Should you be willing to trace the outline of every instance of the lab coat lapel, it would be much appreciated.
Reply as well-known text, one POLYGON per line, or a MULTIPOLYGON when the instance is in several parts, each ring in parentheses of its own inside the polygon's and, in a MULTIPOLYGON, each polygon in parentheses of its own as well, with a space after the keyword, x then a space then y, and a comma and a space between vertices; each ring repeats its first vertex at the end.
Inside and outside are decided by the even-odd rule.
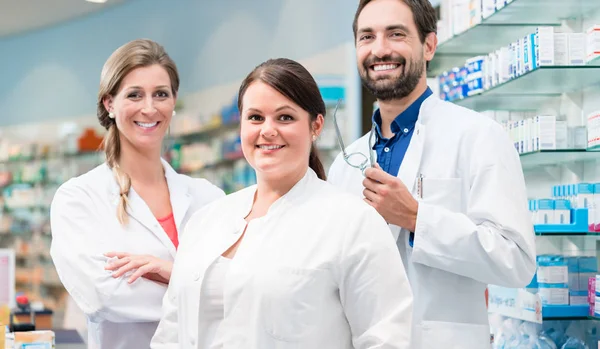
POLYGON ((426 126, 417 121, 414 132, 398 173, 398 177, 406 186, 411 193, 415 193, 417 181, 424 145, 426 126))
POLYGON ((412 194, 416 194, 417 188, 417 179, 420 174, 421 162, 426 140, 426 127, 429 116, 438 101, 437 97, 431 94, 422 104, 419 111, 419 116, 409 145, 399 170, 398 176, 412 194))
MULTIPOLYGON (((401 180, 410 192, 415 196, 417 189, 417 180, 419 173, 423 151, 424 150, 425 134, 426 127, 421 121, 421 114, 419 119, 415 125, 415 129, 399 170, 397 177, 401 180)), ((390 228, 393 236, 399 245, 402 241, 399 237, 402 229, 398 226, 390 224, 390 228)), ((404 260, 405 264, 408 261, 404 260)))
POLYGON ((201 241, 205 246, 198 246, 197 251, 203 251, 202 256, 203 263, 200 264, 199 273, 196 279, 198 281, 200 277, 212 263, 238 241, 247 224, 244 218, 249 214, 252 208, 256 189, 256 184, 252 187, 244 189, 245 196, 241 197, 229 208, 229 212, 231 219, 227 219, 222 222, 216 235, 212 238, 201 241))
POLYGON ((133 188, 131 188, 129 196, 129 202, 128 213, 130 217, 134 219, 154 234, 169 251, 172 256, 175 256, 176 251, 175 246, 152 213, 145 201, 137 194, 133 188))
MULTIPOLYGON (((129 217, 135 220, 154 234, 169 251, 174 258, 176 251, 175 246, 152 213, 148 206, 132 187, 129 194, 129 205, 127 209, 129 217)), ((191 196, 189 193, 189 189, 183 181, 176 179, 178 175, 166 161, 162 160, 163 165, 170 193, 170 197, 174 218, 178 232, 181 233, 182 223, 191 203, 191 196)), ((107 167, 107 175, 110 179, 110 186, 109 195, 116 212, 120 198, 120 190, 111 170, 107 167)))
POLYGON ((183 225, 183 221, 190 207, 192 201, 192 197, 189 191, 189 188, 185 181, 180 178, 178 174, 174 171, 170 165, 163 160, 163 164, 170 194, 170 198, 175 222, 178 234, 182 234, 183 225))

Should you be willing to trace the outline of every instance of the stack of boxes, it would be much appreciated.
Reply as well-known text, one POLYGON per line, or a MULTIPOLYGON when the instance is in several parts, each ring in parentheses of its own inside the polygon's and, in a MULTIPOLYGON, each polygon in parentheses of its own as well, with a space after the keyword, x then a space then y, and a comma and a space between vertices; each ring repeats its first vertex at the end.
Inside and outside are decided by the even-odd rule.
POLYGON ((568 263, 567 259, 559 255, 541 255, 537 257, 537 272, 538 292, 542 300, 542 305, 569 305, 569 284, 568 263))
POLYGON ((586 43, 586 61, 590 62, 591 61, 599 57, 600 57, 600 25, 594 25, 587 30, 586 35, 587 42, 586 43))
POLYGON ((440 20, 438 23, 438 36, 441 43, 479 24, 484 20, 503 8, 514 0, 441 0, 441 11, 440 20))
POLYGON ((466 61, 465 65, 440 74, 439 82, 440 86, 440 98, 449 101, 459 100, 487 90, 528 73, 541 67, 550 66, 579 66, 584 65, 600 57, 600 25, 594 25, 585 32, 575 33, 556 32, 554 27, 547 26, 539 27, 533 32, 505 46, 501 47, 486 55, 474 57, 466 61), (477 76, 469 79, 464 78, 468 75, 471 75, 475 72, 477 76))
MULTIPOLYGON (((537 283, 537 290, 542 300, 542 305, 585 305, 589 303, 588 291, 590 278, 595 278, 597 273, 597 258, 590 256, 541 255, 536 258, 538 266, 536 276, 534 279, 537 283)), ((532 284, 528 288, 532 291, 536 287, 532 284)))
POLYGON ((600 211, 596 209, 600 203, 600 183, 576 183, 578 184, 558 185, 552 187, 552 198, 533 199, 529 201, 529 208, 532 214, 532 222, 534 225, 543 224, 572 224, 571 209, 587 209, 588 213, 588 220, 587 224, 589 232, 596 232, 600 231, 600 211))
MULTIPOLYGON (((545 150, 570 149, 588 149, 600 146, 600 111, 589 117, 587 125, 580 125, 578 126, 570 125, 564 120, 557 120, 557 117, 553 115, 540 115, 532 117, 527 117, 517 120, 501 120, 499 122, 508 133, 516 150, 521 154, 545 150)), ((486 112, 487 115, 492 115, 490 112, 486 112)))
POLYGON ((571 205, 569 201, 564 199, 538 199, 538 200, 529 200, 529 208, 532 213, 532 221, 534 225, 545 224, 571 224, 571 205))
POLYGON ((569 290, 569 305, 583 305, 588 304, 588 293, 589 279, 591 278, 595 279, 597 272, 597 258, 588 256, 586 257, 568 257, 569 290))
POLYGON ((591 150, 594 149, 600 149, 600 110, 591 113, 587 115, 587 148, 591 150))

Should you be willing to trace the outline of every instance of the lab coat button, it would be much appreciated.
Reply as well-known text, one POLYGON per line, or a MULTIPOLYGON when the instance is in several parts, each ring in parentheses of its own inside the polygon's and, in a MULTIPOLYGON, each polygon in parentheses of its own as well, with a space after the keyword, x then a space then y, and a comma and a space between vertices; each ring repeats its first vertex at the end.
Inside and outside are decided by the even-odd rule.
POLYGON ((197 282, 200 278, 200 274, 199 272, 194 274, 194 278, 197 282))

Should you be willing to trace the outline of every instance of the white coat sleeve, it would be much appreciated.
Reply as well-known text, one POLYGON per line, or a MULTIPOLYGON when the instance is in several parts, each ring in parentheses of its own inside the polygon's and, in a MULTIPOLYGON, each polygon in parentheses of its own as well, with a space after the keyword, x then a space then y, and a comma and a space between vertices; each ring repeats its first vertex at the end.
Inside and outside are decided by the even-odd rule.
POLYGON ((66 289, 83 312, 93 321, 105 320, 118 323, 129 322, 154 322, 160 319, 162 298, 167 286, 142 278, 129 285, 126 277, 113 278, 110 271, 104 269, 108 258, 103 255, 114 248, 106 233, 107 226, 98 215, 94 202, 86 191, 71 181, 61 186, 54 196, 51 208, 51 224, 52 240, 50 253, 60 279, 66 289))
POLYGON ((341 302, 351 329, 354 348, 361 349, 410 349, 413 300, 413 296, 403 264, 388 226, 380 215, 373 209, 365 204, 363 214, 344 215, 344 219, 351 217, 349 225, 343 225, 347 230, 340 256, 339 290, 341 302))
MULTIPOLYGON (((508 287, 525 287, 532 279, 536 266, 535 236, 527 204, 526 188, 519 158, 507 135, 499 126, 494 124, 478 136, 474 144, 470 145, 471 151, 470 168, 462 172, 469 184, 468 196, 461 198, 466 205, 466 211, 456 212, 423 198, 419 203, 412 256, 411 261, 474 279, 484 283, 508 287)), ((427 183, 425 178, 423 182, 423 193, 427 183)))

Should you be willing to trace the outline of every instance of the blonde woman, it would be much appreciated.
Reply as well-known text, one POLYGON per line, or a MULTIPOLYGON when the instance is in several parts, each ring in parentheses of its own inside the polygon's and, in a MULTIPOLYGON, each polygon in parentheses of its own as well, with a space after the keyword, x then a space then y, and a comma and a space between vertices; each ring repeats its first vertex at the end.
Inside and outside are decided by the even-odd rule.
POLYGON ((173 116, 179 83, 177 68, 161 46, 149 40, 134 40, 117 49, 106 62, 102 71, 98 97, 97 114, 101 125, 107 129, 104 145, 107 162, 86 173, 63 184, 56 193, 51 206, 52 257, 61 281, 88 319, 88 344, 90 348, 115 349, 147 348, 160 320, 162 299, 167 288, 179 239, 179 235, 190 216, 202 206, 225 194, 204 179, 194 179, 176 173, 161 157, 162 142, 173 116))

